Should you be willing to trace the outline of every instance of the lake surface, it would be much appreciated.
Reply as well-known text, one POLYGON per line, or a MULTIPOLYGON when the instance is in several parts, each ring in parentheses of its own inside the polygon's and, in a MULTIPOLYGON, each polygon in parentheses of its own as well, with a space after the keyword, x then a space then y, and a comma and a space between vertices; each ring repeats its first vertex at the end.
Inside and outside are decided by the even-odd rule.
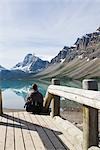
POLYGON ((0 82, 0 88, 2 91, 3 106, 4 108, 15 109, 24 109, 24 105, 29 92, 32 86, 32 84, 36 83, 40 86, 38 86, 39 91, 44 95, 42 96, 45 96, 46 90, 48 86, 48 84, 45 84, 38 81, 30 80, 24 81, 26 80, 14 80, 16 81, 12 80, 10 81, 6 80, 4 80, 0 82))
MULTIPOLYGON (((9 81, 7 80, 3 80, 5 81, 0 81, 0 88, 2 91, 3 106, 4 108, 13 109, 24 109, 24 105, 28 94, 31 88, 34 83, 38 84, 38 88, 41 93, 42 93, 44 97, 46 93, 46 91, 47 89, 50 84, 50 82, 48 81, 29 80, 13 80, 9 81)), ((68 80, 69 81, 65 80, 64 82, 64 79, 61 83, 61 85, 64 85, 72 87, 81 88, 81 82, 68 80)), ((62 100, 61 105, 63 108, 67 106, 68 107, 73 107, 73 106, 77 107, 78 106, 79 108, 78 104, 71 101, 63 101, 62 100)), ((100 88, 100 83, 99 85, 99 90, 100 88)))

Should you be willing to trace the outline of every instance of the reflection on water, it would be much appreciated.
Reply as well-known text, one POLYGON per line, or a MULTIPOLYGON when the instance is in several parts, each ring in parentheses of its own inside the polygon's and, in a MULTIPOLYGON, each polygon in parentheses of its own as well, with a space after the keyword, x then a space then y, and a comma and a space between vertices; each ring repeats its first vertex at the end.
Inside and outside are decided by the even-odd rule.
POLYGON ((39 90, 43 95, 44 96, 45 96, 46 90, 48 86, 47 84, 42 83, 38 81, 30 80, 32 81, 28 80, 26 81, 22 80, 18 80, 14 81, 15 80, 7 81, 9 80, 5 80, 1 82, 0 83, 0 89, 2 89, 2 93, 3 105, 4 108, 19 109, 23 109, 27 95, 28 95, 30 88, 31 90, 32 84, 36 83, 38 84, 38 88, 39 90))
POLYGON ((8 90, 3 91, 2 95, 3 103, 3 107, 5 108, 18 109, 23 109, 24 103, 25 103, 23 97, 16 95, 16 93, 15 93, 10 89, 6 89, 8 90))
MULTIPOLYGON (((43 82, 45 81, 29 80, 15 80, 7 81, 9 80, 5 80, 1 82, 0 83, 0 89, 2 89, 3 102, 3 106, 4 108, 21 109, 25 109, 23 108, 28 92, 29 94, 29 91, 34 83, 38 84, 39 91, 43 94, 44 97, 47 89, 47 88, 50 84, 50 82, 48 81, 43 82)), ((69 86, 72 87, 81 88, 81 82, 77 81, 67 80, 62 80, 61 83, 61 85, 69 86)), ((75 106, 76 108, 76 104, 78 107, 78 104, 73 103, 75 102, 70 101, 66 101, 62 100, 61 102, 61 106, 64 107, 68 107, 75 106)), ((100 81, 98 84, 98 85, 100 91, 100 81)))

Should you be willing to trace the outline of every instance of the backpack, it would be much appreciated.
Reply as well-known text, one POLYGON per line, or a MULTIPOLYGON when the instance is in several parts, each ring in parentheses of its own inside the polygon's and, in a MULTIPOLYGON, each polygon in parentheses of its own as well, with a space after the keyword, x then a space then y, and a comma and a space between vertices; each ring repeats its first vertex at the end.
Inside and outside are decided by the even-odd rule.
POLYGON ((26 107, 26 111, 29 112, 33 112, 33 108, 34 110, 32 103, 31 102, 27 102, 24 107, 25 109, 26 107))
POLYGON ((41 93, 37 91, 36 92, 32 92, 30 96, 27 98, 27 102, 25 103, 25 107, 27 112, 39 113, 42 112, 43 108, 43 97, 41 93), (28 100, 29 100, 29 101, 28 102, 28 100), (31 100, 31 101, 30 102, 30 100, 31 100))
POLYGON ((39 113, 43 111, 42 110, 43 108, 38 104, 40 103, 35 103, 35 104, 31 102, 26 102, 25 106, 23 107, 26 108, 27 113, 28 112, 31 112, 39 114, 39 113))

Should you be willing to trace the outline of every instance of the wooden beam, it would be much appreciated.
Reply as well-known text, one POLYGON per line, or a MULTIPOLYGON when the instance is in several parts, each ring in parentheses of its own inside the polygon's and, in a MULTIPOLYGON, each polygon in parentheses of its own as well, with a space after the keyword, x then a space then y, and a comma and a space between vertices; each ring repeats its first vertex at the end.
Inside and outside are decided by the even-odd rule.
POLYGON ((52 98, 52 94, 48 93, 48 92, 47 90, 46 96, 45 96, 43 105, 47 113, 49 110, 49 109, 51 102, 52 98))
MULTIPOLYGON (((88 150, 88 148, 90 148, 92 146, 98 146, 98 140, 99 142, 98 135, 98 110, 94 108, 84 105, 83 106, 83 150, 88 150)), ((83 89, 90 90, 98 90, 97 82, 94 80, 90 80, 86 79, 88 80, 83 80, 83 89)))
MULTIPOLYGON (((52 110, 51 115, 52 117, 57 116, 61 115, 60 114, 60 96, 54 95, 53 94, 52 103, 52 110)), ((52 84, 55 85, 60 85, 60 80, 56 79, 52 79, 52 84)))
POLYGON ((89 150, 100 150, 100 148, 98 147, 93 146, 88 149, 89 150))
POLYGON ((94 108, 100 109, 100 93, 99 91, 87 90, 75 88, 68 87, 64 86, 50 85, 48 88, 48 92, 54 95, 57 95, 65 98, 79 103, 82 104, 93 107, 94 108))
POLYGON ((0 115, 3 114, 2 101, 2 97, 1 88, 0 90, 0 115))
MULTIPOLYGON (((44 104, 43 104, 45 109, 47 110, 45 111, 48 111, 50 106, 52 100, 52 111, 51 116, 53 117, 57 115, 60 115, 60 97, 56 95, 54 95, 48 92, 48 89, 46 95, 44 99, 44 104)), ((60 85, 60 81, 57 79, 52 79, 51 84, 54 85, 60 85)))

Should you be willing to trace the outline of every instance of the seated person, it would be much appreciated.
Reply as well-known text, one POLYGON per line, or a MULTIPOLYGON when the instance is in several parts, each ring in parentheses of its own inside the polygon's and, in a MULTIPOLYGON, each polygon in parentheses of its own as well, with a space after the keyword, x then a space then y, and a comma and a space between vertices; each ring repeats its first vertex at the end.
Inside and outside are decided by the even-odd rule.
POLYGON ((27 98, 27 102, 25 103, 26 111, 27 111, 35 113, 40 113, 42 111, 43 107, 43 96, 38 90, 38 88, 36 84, 35 83, 32 87, 32 92, 31 92, 29 97, 27 98))

